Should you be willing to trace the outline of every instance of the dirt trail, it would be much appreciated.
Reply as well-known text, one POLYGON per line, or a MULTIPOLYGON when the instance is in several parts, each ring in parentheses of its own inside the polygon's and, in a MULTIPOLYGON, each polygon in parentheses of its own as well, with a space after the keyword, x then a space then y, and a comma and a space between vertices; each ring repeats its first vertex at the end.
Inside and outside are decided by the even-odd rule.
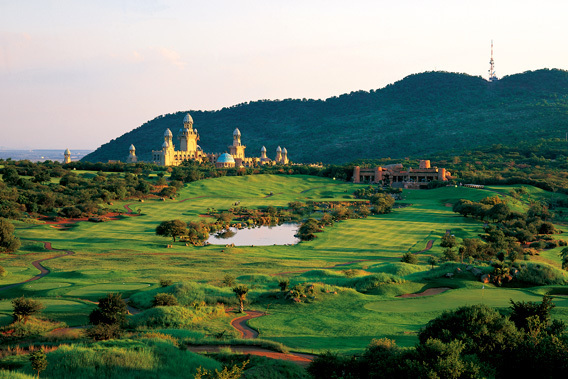
POLYGON ((425 249, 422 250, 414 254, 418 254, 423 253, 428 251, 432 248, 434 241, 435 240, 429 240, 426 245, 425 249))
POLYGON ((247 321, 251 319, 261 317, 266 315, 264 312, 251 310, 246 310, 247 315, 235 318, 231 321, 231 325, 237 330, 241 333, 241 337, 247 339, 253 339, 258 338, 259 334, 255 329, 253 329, 247 325, 247 321))
POLYGON ((445 287, 441 287, 439 288, 431 288, 427 289, 424 291, 419 293, 409 294, 405 294, 397 296, 397 297, 402 298, 409 298, 427 296, 437 295, 449 290, 451 290, 451 288, 445 287))
POLYGON ((37 260, 32 262, 32 265, 39 270, 40 270, 40 274, 37 275, 27 280, 21 282, 8 285, 0 288, 0 292, 8 289, 13 288, 22 284, 34 281, 39 279, 49 274, 50 270, 43 266, 41 262, 66 256, 75 254, 75 252, 69 250, 61 249, 53 249, 50 242, 43 242, 45 248, 51 251, 63 251, 66 253, 37 260))
POLYGON ((275 359, 290 361, 306 368, 316 356, 298 353, 285 353, 277 352, 260 347, 243 345, 197 345, 195 346, 188 346, 188 350, 197 353, 216 353, 225 348, 230 348, 231 351, 242 354, 247 354, 275 359))
MULTIPOLYGON (((314 355, 298 353, 286 353, 276 352, 262 347, 243 345, 196 345, 194 346, 188 346, 188 350, 198 353, 212 353, 219 352, 221 349, 229 347, 235 353, 255 355, 275 359, 290 361, 306 368, 315 357, 314 355)), ((258 338, 259 334, 257 330, 253 329, 247 325, 247 321, 251 319, 268 315, 264 312, 251 310, 245 310, 246 315, 234 318, 230 323, 234 328, 241 333, 241 337, 245 339, 254 339, 258 338)))

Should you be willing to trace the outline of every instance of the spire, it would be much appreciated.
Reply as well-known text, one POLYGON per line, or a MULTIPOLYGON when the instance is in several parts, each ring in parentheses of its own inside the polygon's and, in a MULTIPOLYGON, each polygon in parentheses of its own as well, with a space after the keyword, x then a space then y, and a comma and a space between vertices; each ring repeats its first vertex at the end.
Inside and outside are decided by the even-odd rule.
POLYGON ((491 56, 490 60, 489 79, 490 82, 494 82, 498 80, 497 76, 496 76, 494 68, 493 49, 493 39, 491 42, 491 56))

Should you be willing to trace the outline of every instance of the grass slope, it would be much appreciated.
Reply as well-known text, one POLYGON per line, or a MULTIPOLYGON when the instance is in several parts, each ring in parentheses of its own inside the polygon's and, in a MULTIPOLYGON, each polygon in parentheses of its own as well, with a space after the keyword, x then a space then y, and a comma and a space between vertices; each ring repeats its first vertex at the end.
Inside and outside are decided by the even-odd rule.
MULTIPOLYGON (((405 191, 401 202, 409 206, 397 209, 390 214, 340 222, 320 233, 316 240, 292 246, 227 247, 215 245, 196 247, 175 243, 172 248, 165 248, 172 240, 156 236, 154 231, 159 222, 169 219, 200 220, 207 208, 228 209, 236 200, 246 207, 285 206, 292 200, 344 200, 361 186, 318 177, 257 175, 241 177, 224 177, 191 183, 182 189, 177 200, 118 203, 114 206, 130 205, 142 209, 142 215, 103 223, 82 222, 67 231, 58 230, 48 225, 17 224, 17 234, 25 242, 21 252, 5 257, 2 262, 9 274, 0 279, 0 286, 21 281, 39 273, 30 263, 34 260, 54 255, 35 241, 50 241, 54 248, 74 250, 77 254, 43 262, 52 273, 41 279, 1 292, 0 320, 7 324, 11 310, 9 299, 23 295, 41 300, 46 306, 45 315, 73 326, 87 323, 87 315, 94 306, 91 302, 112 291, 149 303, 141 294, 159 290, 158 279, 168 278, 178 282, 195 282, 185 287, 194 293, 195 300, 224 298, 234 302, 234 296, 228 288, 218 288, 226 274, 250 286, 251 308, 265 310, 268 306, 270 315, 252 320, 250 324, 261 331, 261 337, 281 342, 297 350, 318 352, 329 348, 340 351, 360 350, 373 338, 388 336, 404 346, 416 342, 416 332, 429 320, 445 309, 483 301, 496 307, 507 307, 509 298, 516 300, 538 300, 547 287, 535 289, 496 289, 490 285, 482 292, 480 283, 471 278, 442 279, 445 268, 431 271, 426 261, 429 255, 441 255, 440 238, 449 230, 460 238, 472 238, 482 232, 482 223, 455 214, 448 205, 462 198, 477 200, 492 195, 507 196, 508 187, 487 187, 483 190, 458 187, 450 187, 420 191, 405 191), (278 278, 288 277, 292 284, 305 282, 320 283, 330 292, 318 294, 317 300, 310 304, 296 304, 276 299, 278 278), (388 274, 382 277, 398 277, 396 282, 382 284, 364 294, 344 286, 354 286, 357 279, 345 276, 346 269, 360 270, 357 275, 388 274), (418 299, 399 299, 396 295, 419 292, 425 288, 443 286, 456 289, 438 296, 418 299), (430 240, 434 241, 432 250, 419 254, 419 265, 401 264, 400 258, 405 251, 420 252, 430 240)), ((227 317, 195 327, 208 335, 223 330, 231 331, 227 317)), ((556 300, 558 317, 568 321, 568 304, 564 298, 556 300)), ((547 252, 544 258, 557 267, 561 264, 556 252, 547 252)), ((547 195, 529 188, 532 198, 547 195)), ((185 296, 189 305, 192 298, 185 296)))
MULTIPOLYGON (((564 137, 557 132, 567 125, 566 114, 568 107, 568 72, 560 70, 540 70, 505 77, 495 83, 490 83, 479 77, 443 72, 428 72, 409 76, 400 81, 381 89, 368 92, 357 91, 324 100, 282 100, 250 102, 215 111, 190 111, 201 136, 200 144, 206 152, 225 152, 235 126, 241 129, 248 156, 259 156, 260 148, 266 145, 269 157, 273 156, 278 145, 287 147, 291 160, 298 162, 322 161, 328 163, 340 163, 366 158, 425 156, 450 149, 470 149, 490 142, 512 144, 522 141, 533 141, 539 138, 564 137)), ((186 114, 186 110, 160 116, 105 144, 82 159, 94 162, 112 159, 125 161, 131 143, 135 144, 140 160, 151 161, 151 151, 159 149, 166 127, 176 135, 186 114)))

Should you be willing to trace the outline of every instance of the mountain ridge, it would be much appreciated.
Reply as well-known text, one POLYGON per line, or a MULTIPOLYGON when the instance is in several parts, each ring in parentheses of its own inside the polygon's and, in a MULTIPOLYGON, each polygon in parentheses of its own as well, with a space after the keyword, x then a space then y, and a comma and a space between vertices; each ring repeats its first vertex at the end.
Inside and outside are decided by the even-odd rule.
POLYGON ((383 88, 369 91, 356 91, 322 100, 305 99, 263 100, 243 103, 213 111, 188 110, 159 116, 103 145, 82 160, 89 161, 125 160, 130 144, 135 144, 139 160, 150 161, 151 151, 160 149, 162 136, 166 128, 170 128, 176 137, 186 112, 190 113, 201 136, 200 144, 206 152, 224 152, 232 141, 232 131, 238 127, 242 133, 243 144, 247 145, 246 156, 259 156, 261 147, 266 145, 269 157, 273 157, 277 146, 287 147, 291 161, 302 162, 343 163, 364 158, 422 156, 450 149, 470 148, 497 143, 514 143, 539 138, 562 137, 568 129, 568 71, 556 69, 544 69, 507 76, 492 84, 479 76, 438 71, 413 74, 383 88))

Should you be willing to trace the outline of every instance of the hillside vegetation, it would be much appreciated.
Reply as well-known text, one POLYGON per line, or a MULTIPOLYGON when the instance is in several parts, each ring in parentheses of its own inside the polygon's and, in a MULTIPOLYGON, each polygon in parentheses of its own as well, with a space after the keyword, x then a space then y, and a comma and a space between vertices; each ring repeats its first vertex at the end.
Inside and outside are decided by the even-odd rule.
MULTIPOLYGON (((468 149, 497 143, 510 144, 542 138, 562 138, 568 129, 568 71, 544 69, 505 77, 494 83, 489 83, 480 77, 444 72, 429 72, 411 75, 400 81, 379 90, 358 91, 324 100, 299 99, 263 100, 241 104, 215 111, 189 110, 201 137, 200 145, 206 152, 225 152, 231 141, 232 132, 237 126, 243 134, 243 143, 247 145, 247 156, 258 156, 262 145, 267 146, 269 158, 273 156, 277 146, 287 147, 291 160, 298 162, 342 163, 364 158, 423 156, 450 149, 468 149)), ((139 159, 150 161, 152 149, 160 149, 163 131, 169 127, 175 135, 182 125, 185 110, 172 114, 162 115, 107 143, 82 159, 88 161, 125 160, 131 143, 135 144, 139 159)))

